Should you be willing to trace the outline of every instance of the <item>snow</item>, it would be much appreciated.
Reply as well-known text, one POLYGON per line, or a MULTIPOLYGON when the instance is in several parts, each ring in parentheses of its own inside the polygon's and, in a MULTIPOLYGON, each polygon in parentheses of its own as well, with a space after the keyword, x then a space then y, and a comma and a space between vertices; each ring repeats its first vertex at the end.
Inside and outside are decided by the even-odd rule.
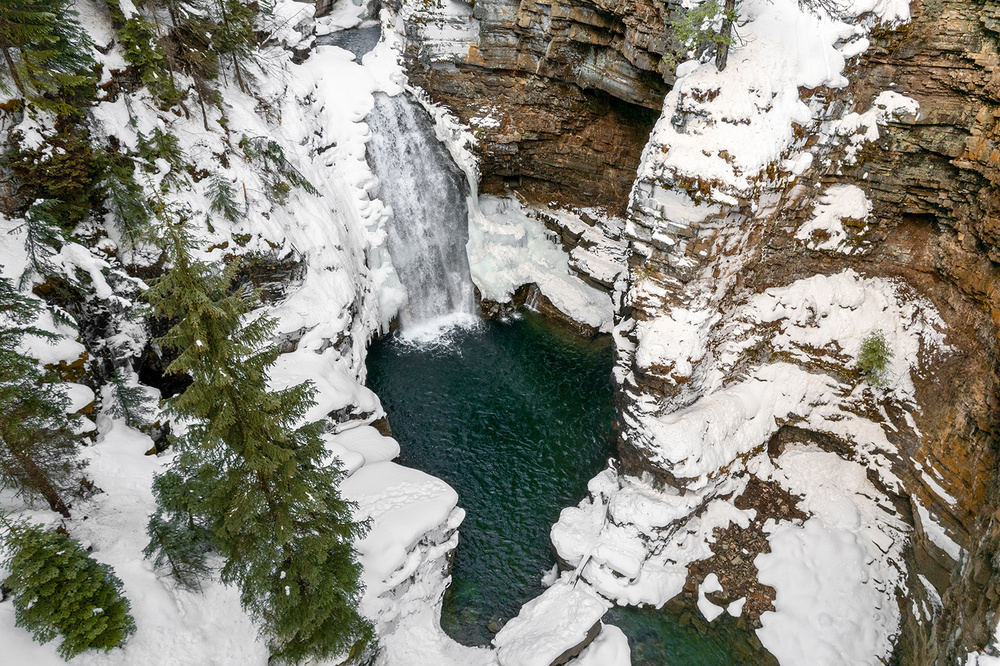
POLYGON ((417 542, 428 532, 447 522, 458 501, 457 493, 443 481, 422 472, 390 462, 378 462, 365 465, 341 484, 342 496, 357 502, 359 518, 369 517, 374 521, 371 530, 356 546, 365 564, 363 576, 366 587, 372 590, 390 588, 410 575, 417 562, 410 561, 409 556, 417 542))
POLYGON ((730 603, 726 608, 726 612, 733 617, 739 618, 742 613, 743 606, 744 606, 747 598, 743 597, 730 603))
POLYGON ((631 657, 628 640, 624 633, 618 627, 602 623, 601 631, 591 644, 585 648, 572 663, 575 666, 631 666, 631 657))
MULTIPOLYGON (((56 335, 53 339, 40 338, 36 336, 24 336, 19 347, 20 352, 37 360, 42 365, 57 365, 61 362, 72 363, 81 357, 86 351, 85 346, 77 341, 78 333, 73 327, 55 321, 50 311, 43 307, 39 313, 38 318, 29 325, 56 335)), ((27 256, 23 244, 16 239, 24 233, 21 219, 11 220, 0 214, 0 238, 12 238, 0 243, 0 276, 8 279, 17 287, 28 264, 27 256)), ((42 305, 42 301, 28 290, 30 284, 20 291, 26 298, 42 305)))
MULTIPOLYGON (((666 488, 659 490, 639 479, 618 476, 610 467, 589 482, 588 495, 577 507, 564 508, 550 534, 552 542, 561 559, 574 567, 579 576, 603 596, 621 604, 645 604, 659 607, 681 592, 687 577, 687 564, 712 556, 708 544, 716 528, 724 528, 734 523, 746 527, 754 514, 736 509, 729 501, 698 492, 682 492, 666 488), (700 506, 704 510, 696 516, 692 516, 700 506), (687 520, 682 529, 678 529, 681 520, 687 520)), ((731 481, 721 490, 728 494, 741 492, 743 486, 737 481, 731 481)))
POLYGON ((656 367, 661 374, 667 374, 672 383, 689 378, 693 370, 693 365, 702 359, 706 352, 704 345, 707 330, 718 320, 719 316, 708 311, 693 311, 677 306, 664 315, 651 320, 637 322, 635 335, 639 343, 634 356, 639 367, 648 368, 656 367))
POLYGON ((588 585, 577 585, 570 574, 566 574, 557 583, 547 589, 539 596, 524 605, 517 616, 509 621, 497 634, 493 640, 501 666, 548 666, 566 651, 582 643, 594 625, 598 623, 611 604, 598 596, 588 585))
POLYGON ((68 400, 68 404, 66 410, 68 414, 73 414, 93 404, 95 400, 95 396, 94 391, 85 385, 74 383, 63 384, 68 400))
POLYGON ((707 599, 706 594, 722 591, 722 587, 715 573, 710 573, 698 588, 697 608, 710 623, 728 609, 718 606, 707 599))
MULTIPOLYGON (((880 133, 877 125, 884 124, 897 116, 908 116, 916 118, 919 111, 919 103, 915 100, 892 91, 883 91, 878 95, 869 109, 863 113, 851 112, 830 123, 828 131, 833 136, 847 141, 845 160, 848 164, 854 162, 861 147, 866 143, 878 140, 880 133)), ((821 137, 820 144, 830 141, 829 137, 821 137)))
POLYGON ((804 361, 806 349, 830 349, 836 354, 856 359, 863 341, 872 331, 881 329, 894 355, 887 374, 891 381, 891 390, 903 401, 911 399, 914 393, 911 375, 924 355, 932 353, 946 353, 949 349, 944 336, 945 324, 929 301, 914 294, 900 282, 884 278, 863 278, 849 269, 830 276, 817 275, 799 280, 786 287, 769 289, 752 300, 753 317, 764 323, 779 323, 781 330, 771 343, 779 350, 791 353, 804 361))
MULTIPOLYGON (((747 481, 734 475, 742 470, 773 478, 803 496, 803 506, 814 515, 802 525, 771 525, 771 553, 757 558, 762 578, 779 594, 758 635, 785 665, 800 663, 873 663, 885 656, 900 622, 893 596, 904 580, 897 569, 905 529, 859 465, 816 450, 789 449, 773 466, 760 450, 781 421, 799 419, 857 442, 864 462, 891 448, 881 425, 846 409, 855 388, 792 363, 772 363, 729 382, 709 366, 733 367, 749 344, 758 340, 801 363, 827 356, 851 368, 864 335, 881 327, 895 352, 888 395, 906 404, 913 396, 911 375, 924 355, 947 352, 942 323, 931 306, 893 282, 844 273, 801 280, 739 304, 734 319, 748 331, 748 340, 714 349, 707 344, 720 320, 704 303, 687 303, 637 326, 636 362, 679 385, 692 380, 705 392, 672 414, 647 401, 626 418, 650 437, 657 459, 688 487, 664 490, 643 479, 620 478, 610 467, 590 482, 588 498, 563 511, 550 536, 561 557, 573 567, 497 634, 497 651, 462 647, 443 634, 438 613, 448 578, 444 572, 464 514, 454 490, 437 478, 394 464, 400 445, 368 425, 383 414, 378 398, 363 386, 365 347, 373 332, 386 330, 405 297, 385 247, 386 207, 374 197, 378 185, 365 160, 366 123, 376 90, 398 95, 406 85, 398 59, 403 24, 384 11, 385 38, 360 61, 338 47, 319 47, 299 66, 277 46, 266 55, 271 71, 259 79, 271 112, 229 86, 223 92, 231 132, 279 140, 289 158, 324 195, 316 198, 296 191, 286 207, 268 201, 258 174, 237 159, 222 175, 247 187, 247 219, 199 233, 206 245, 252 235, 245 251, 291 253, 304 262, 304 276, 269 313, 279 320, 279 335, 295 344, 271 371, 275 389, 309 379, 318 391, 308 419, 334 417, 326 445, 351 474, 342 490, 374 524, 359 546, 367 589, 361 610, 376 620, 383 666, 423 663, 451 665, 545 664, 583 639, 612 601, 661 605, 683 589, 688 563, 705 557, 715 528, 748 523, 752 515, 731 504, 747 481)), ((749 0, 742 9, 744 43, 734 45, 726 72, 695 62, 683 63, 641 164, 635 209, 664 217, 651 239, 665 247, 683 247, 677 229, 702 223, 760 186, 759 173, 772 162, 799 176, 813 164, 813 153, 786 154, 796 125, 813 121, 800 88, 845 86, 844 62, 869 47, 859 15, 867 10, 892 23, 907 19, 904 0, 862 0, 844 7, 840 18, 801 10, 796 0, 749 0), (713 181, 709 196, 697 202, 671 185, 686 178, 713 181)), ((99 416, 96 445, 85 449, 94 481, 104 492, 78 505, 67 527, 122 577, 140 628, 125 650, 79 657, 80 664, 265 664, 268 656, 234 591, 210 580, 201 595, 178 590, 142 557, 147 517, 153 506, 150 481, 170 460, 143 455, 151 440, 121 423, 99 416)), ((620 258, 579 247, 568 257, 537 213, 514 200, 478 196, 472 190, 470 254, 474 279, 486 298, 506 301, 520 284, 535 283, 559 310, 600 330, 611 330, 612 298, 579 279, 580 271, 610 283, 621 274, 620 258)), ((142 94, 97 104, 94 133, 113 135, 129 147, 156 126, 173 130, 196 167, 219 168, 212 155, 225 149, 220 133, 205 133, 200 120, 161 114, 142 94)), ((436 7, 406 1, 402 11, 420 33, 426 61, 474 60, 478 23, 468 3, 446 0, 436 7)), ((831 235, 817 249, 839 250, 848 236, 842 220, 867 218, 871 205, 860 188, 837 185, 829 188, 797 236, 806 241, 819 229, 831 235)), ((276 40, 290 46, 308 43, 313 25, 319 34, 359 24, 368 7, 340 1, 330 17, 311 21, 311 6, 285 0, 276 3, 276 40)), ((878 136, 877 124, 920 111, 914 100, 884 91, 869 110, 831 121, 828 134, 857 148, 878 136)), ((54 259, 66 274, 83 276, 98 299, 117 299, 107 261, 69 242, 54 259)), ((0 604, 0 641, 15 663, 60 664, 51 646, 36 646, 14 623, 9 604, 0 604)), ((77 360, 85 350, 74 330, 43 314, 38 326, 60 334, 55 346, 26 340, 25 349, 44 363, 77 360)), ((606 625, 575 662, 592 666, 629 665, 628 641, 619 629, 606 625)), ((440 109, 432 109, 441 136, 475 185, 475 167, 467 131, 440 109)), ((26 266, 16 233, 0 246, 4 274, 17 278, 26 266)), ((719 585, 713 573, 698 590, 704 615, 739 614, 745 599, 721 608, 704 597, 719 585)), ((958 545, 917 507, 929 538, 951 554, 958 545)), ((80 0, 85 26, 95 34, 112 34, 89 0, 80 0)), ((28 142, 40 145, 47 121, 27 118, 20 124, 28 142)), ((176 200, 205 209, 204 186, 190 183, 176 200)), ((124 63, 117 47, 101 58, 106 70, 124 63)), ((69 388, 74 407, 94 395, 81 386, 69 388)), ((487 107, 475 122, 483 127, 498 122, 487 107)), ((157 188, 170 166, 163 163, 148 185, 157 188)), ((0 219, 0 232, 13 230, 19 221, 0 219)), ((558 223, 589 233, 568 215, 558 223)), ((650 280, 639 289, 648 294, 663 288, 650 280)), ((204 253, 217 260, 231 247, 204 253)), ((928 476, 928 486, 947 498, 928 476)))
POLYGON ((982 651, 976 651, 967 655, 963 666, 1000 666, 1000 657, 994 655, 1000 654, 1000 624, 998 624, 993 633, 993 641, 983 649, 993 654, 982 651))
POLYGON ((911 499, 917 511, 919 518, 919 525, 933 544, 945 552, 950 558, 956 562, 960 561, 963 550, 947 533, 943 527, 936 521, 932 517, 929 512, 915 497, 911 499))
POLYGON ((836 46, 861 39, 866 28, 846 21, 866 10, 859 6, 845 6, 843 20, 831 18, 820 10, 814 13, 802 8, 793 0, 754 0, 741 5, 739 31, 742 39, 731 47, 727 69, 718 73, 713 63, 680 67, 678 80, 664 102, 664 113, 656 127, 647 150, 662 150, 662 155, 647 155, 640 173, 640 180, 670 179, 684 176, 711 180, 721 185, 723 193, 747 192, 754 186, 754 177, 769 163, 777 161, 793 137, 793 124, 805 125, 813 117, 809 108, 800 98, 799 88, 844 87, 848 82, 842 73, 847 57, 836 46))
MULTIPOLYGON (((570 269, 570 260, 540 219, 514 199, 484 195, 478 198, 478 210, 473 211, 470 227, 469 255, 473 279, 484 299, 500 302, 509 302, 520 285, 535 283, 556 308, 573 319, 603 332, 609 332, 612 324, 613 306, 611 296, 587 284, 570 269)), ((613 277, 615 268, 603 267, 598 272, 613 277)))
MULTIPOLYGON (((821 87, 842 88, 849 82, 844 75, 846 61, 867 50, 870 44, 866 36, 872 21, 858 19, 868 11, 889 24, 898 24, 909 19, 909 4, 904 0, 859 0, 837 3, 834 17, 821 8, 811 8, 794 0, 750 0, 739 7, 738 37, 730 49, 727 69, 718 73, 713 62, 688 61, 677 65, 677 81, 663 103, 663 112, 644 151, 638 179, 633 190, 634 209, 677 226, 688 226, 712 212, 712 204, 731 205, 765 187, 768 177, 763 173, 769 165, 780 164, 795 177, 812 165, 813 154, 805 150, 790 158, 787 154, 797 127, 810 126, 814 114, 800 92, 821 87), (707 197, 699 185, 711 184, 707 197)), ((877 125, 898 113, 916 114, 916 102, 890 91, 880 93, 867 115, 856 114, 830 124, 829 133, 859 144, 878 137, 877 125)))
POLYGON ((771 552, 756 557, 760 582, 776 588, 775 611, 764 613, 757 633, 763 645, 785 666, 812 664, 879 664, 891 654, 900 620, 895 591, 905 591, 905 575, 901 568, 907 527, 891 508, 891 501, 870 483, 864 467, 830 453, 797 446, 783 453, 776 462, 775 476, 793 492, 803 497, 801 508, 814 515, 801 526, 785 523, 772 527, 769 537, 771 552))
MULTIPOLYGON (((935 494, 946 502, 951 506, 957 505, 957 499, 946 491, 934 478, 921 468, 920 475, 921 479, 935 494)), ((915 463, 919 470, 921 467, 920 463, 915 463)), ((932 470, 936 473, 938 471, 932 470)))
POLYGON ((371 426, 363 425, 344 430, 338 433, 334 437, 335 442, 346 449, 362 455, 367 463, 391 461, 398 457, 400 453, 400 447, 397 441, 391 437, 384 436, 371 426))
MULTIPOLYGON (((154 473, 163 470, 164 459, 143 455, 153 445, 149 437, 125 425, 122 421, 100 417, 98 442, 82 451, 89 463, 86 476, 105 492, 74 506, 73 518, 64 522, 73 537, 92 546, 95 560, 111 565, 124 584, 124 590, 137 620, 137 631, 124 648, 107 653, 87 652, 74 659, 73 664, 101 666, 119 665, 135 666, 231 664, 266 665, 269 651, 257 638, 257 629, 240 608, 237 589, 224 587, 217 581, 207 581, 201 593, 192 593, 177 589, 169 578, 161 576, 141 554, 147 543, 146 524, 154 503, 150 487, 154 473)), ((55 644, 37 645, 23 629, 15 628, 11 603, 0 604, 0 634, 4 648, 4 657, 12 664, 56 665, 65 663, 56 655, 55 644)))
POLYGON ((778 426, 778 421, 786 419, 792 414, 806 412, 818 405, 828 403, 840 385, 826 374, 812 374, 793 364, 778 362, 755 369, 753 377, 705 396, 691 406, 660 417, 650 418, 646 424, 657 445, 655 450, 656 460, 676 476, 692 480, 691 487, 703 486, 714 471, 737 462, 739 458, 760 449, 778 426))
POLYGON ((799 240, 809 241, 809 247, 820 250, 838 250, 849 236, 842 223, 846 219, 856 220, 860 223, 865 223, 871 211, 872 205, 863 191, 855 185, 835 185, 828 188, 820 198, 812 219, 801 226, 795 236, 799 240), (818 242, 813 240, 814 234, 819 231, 826 232, 827 238, 818 242))

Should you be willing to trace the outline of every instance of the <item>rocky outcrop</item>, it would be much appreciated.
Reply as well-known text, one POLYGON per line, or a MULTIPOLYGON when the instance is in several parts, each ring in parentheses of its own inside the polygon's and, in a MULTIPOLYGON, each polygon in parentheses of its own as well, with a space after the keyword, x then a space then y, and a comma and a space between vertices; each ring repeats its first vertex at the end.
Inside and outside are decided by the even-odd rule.
MULTIPOLYGON (((694 177, 645 173, 633 184, 640 153, 674 77, 667 30, 670 4, 480 0, 472 6, 446 0, 441 4, 402 3, 399 8, 407 33, 406 56, 411 79, 476 132, 484 192, 513 189, 530 202, 628 209, 623 237, 631 252, 629 285, 618 292, 617 369, 622 475, 701 495, 698 507, 745 492, 750 460, 776 462, 788 447, 811 447, 863 464, 892 518, 895 542, 906 561, 908 595, 899 599, 900 633, 893 658, 901 664, 951 663, 992 640, 1000 597, 1000 570, 993 556, 1000 546, 996 429, 997 418, 1000 240, 1000 9, 970 0, 913 0, 911 21, 898 29, 876 25, 866 52, 849 60, 846 87, 799 89, 813 119, 797 122, 785 152, 755 173, 742 173, 726 150, 717 153, 744 182, 740 186, 694 177), (905 367, 913 385, 895 393, 868 386, 850 354, 837 345, 787 344, 785 314, 764 321, 752 314, 775 289, 822 287, 839 275, 856 292, 883 299, 915 341, 905 367), (783 364, 812 382, 793 403, 769 416, 759 435, 713 469, 687 460, 666 460, 648 423, 686 413, 703 398, 765 377, 764 369, 783 364), (833 191, 860 193, 868 212, 840 218, 837 238, 815 224, 833 191), (652 332, 691 352, 643 353, 643 334, 652 332), (832 397, 821 410, 810 391, 823 382, 832 397)), ((749 527, 727 528, 732 540, 760 545, 730 573, 735 586, 721 595, 760 594, 760 612, 767 609, 768 595, 754 586, 752 556, 768 550, 759 528, 768 518, 764 504, 749 527)), ((680 133, 720 91, 691 89, 668 120, 680 133)), ((822 328, 823 308, 851 310, 836 294, 830 303, 817 303, 803 328, 822 328)), ((705 430, 725 427, 708 418, 705 430)), ((727 560, 717 549, 709 559, 727 560)))
MULTIPOLYGON (((912 405, 878 401, 849 409, 878 423, 888 443, 890 474, 899 484, 878 483, 913 529, 906 557, 911 571, 910 598, 902 601, 902 634, 894 657, 902 664, 950 663, 991 641, 998 599, 998 569, 992 557, 998 546, 996 427, 998 412, 998 219, 1000 84, 997 50, 998 12, 995 6, 959 0, 912 2, 913 21, 901 29, 874 32, 873 46, 850 66, 851 85, 841 90, 818 89, 802 93, 819 112, 810 126, 800 126, 787 156, 810 149, 814 166, 797 176, 764 173, 757 190, 734 205, 703 205, 700 220, 678 219, 652 204, 666 188, 682 198, 708 192, 707 184, 692 182, 640 183, 632 208, 633 283, 625 314, 639 326, 676 309, 711 304, 721 317, 702 328, 710 351, 685 378, 677 381, 674 368, 639 364, 633 351, 639 342, 634 329, 623 327, 620 404, 623 412, 622 461, 629 474, 653 473, 661 483, 676 486, 686 484, 659 464, 641 423, 641 405, 656 395, 664 411, 687 407, 710 390, 710 382, 732 382, 775 359, 769 333, 727 367, 711 356, 732 336, 733 312, 757 294, 815 275, 833 275, 849 268, 865 278, 887 279, 906 286, 913 299, 926 299, 944 322, 950 353, 917 359, 912 405), (845 225, 849 250, 801 232, 828 191, 839 184, 859 187, 872 203, 866 224, 845 225), (850 113, 865 114, 886 89, 919 101, 919 114, 903 112, 887 116, 874 143, 846 137, 837 124, 850 113), (930 534, 927 519, 940 525, 965 550, 957 562, 930 534), (939 610, 922 614, 910 608, 934 608, 938 593, 944 602, 939 610), (925 591, 918 574, 937 589, 925 591), (882 410, 881 418, 865 411, 882 410)), ((805 440, 853 459, 864 458, 856 442, 820 430, 805 433, 805 440)), ((820 350, 807 350, 807 366, 852 384, 856 381, 820 350)))
POLYGON ((400 0, 395 6, 405 24, 406 42, 405 53, 411 81, 427 91, 435 102, 444 103, 477 133, 483 192, 500 193, 509 187, 538 203, 556 202, 600 206, 618 212, 626 203, 640 155, 674 75, 668 24, 672 5, 644 0, 632 4, 615 0, 575 2, 520 0, 482 0, 468 5, 458 0, 435 2, 400 0))

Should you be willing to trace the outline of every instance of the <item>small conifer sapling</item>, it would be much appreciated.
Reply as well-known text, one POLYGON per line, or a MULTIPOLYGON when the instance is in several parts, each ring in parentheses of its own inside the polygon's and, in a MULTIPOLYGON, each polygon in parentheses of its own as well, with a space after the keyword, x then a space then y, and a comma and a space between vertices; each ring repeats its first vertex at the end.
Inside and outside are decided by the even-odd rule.
POLYGON ((891 382, 888 374, 894 354, 888 343, 882 330, 877 329, 864 338, 861 345, 857 361, 858 367, 868 382, 874 386, 885 387, 891 382))
POLYGON ((94 649, 107 651, 123 645, 136 628, 128 600, 122 596, 122 583, 108 566, 97 562, 74 540, 63 534, 24 522, 17 523, 0 516, 0 524, 6 536, 4 566, 10 573, 2 583, 12 591, 16 626, 29 630, 36 641, 43 644, 61 636, 58 652, 66 661, 87 650, 94 649))

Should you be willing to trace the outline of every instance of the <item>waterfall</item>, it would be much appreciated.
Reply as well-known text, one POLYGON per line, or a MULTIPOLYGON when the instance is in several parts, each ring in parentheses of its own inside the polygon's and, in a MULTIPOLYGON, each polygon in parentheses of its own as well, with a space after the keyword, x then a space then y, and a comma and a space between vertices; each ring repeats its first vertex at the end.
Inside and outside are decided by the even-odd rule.
POLYGON ((420 106, 405 95, 390 96, 379 93, 375 95, 375 106, 366 119, 372 132, 367 151, 369 163, 380 182, 379 198, 393 210, 388 231, 388 247, 394 265, 408 296, 408 302, 401 314, 403 330, 453 314, 474 314, 475 302, 466 245, 468 241, 468 186, 463 173, 455 164, 445 147, 435 136, 433 120, 420 106))

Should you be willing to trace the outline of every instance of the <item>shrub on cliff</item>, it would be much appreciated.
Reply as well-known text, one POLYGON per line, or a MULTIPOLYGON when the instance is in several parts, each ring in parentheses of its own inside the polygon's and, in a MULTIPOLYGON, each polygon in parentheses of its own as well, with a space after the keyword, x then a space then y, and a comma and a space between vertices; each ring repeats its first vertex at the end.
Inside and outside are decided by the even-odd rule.
POLYGON ((859 353, 857 363, 867 381, 874 386, 887 386, 890 380, 888 373, 894 353, 889 346, 882 329, 877 329, 869 334, 862 342, 859 353))

